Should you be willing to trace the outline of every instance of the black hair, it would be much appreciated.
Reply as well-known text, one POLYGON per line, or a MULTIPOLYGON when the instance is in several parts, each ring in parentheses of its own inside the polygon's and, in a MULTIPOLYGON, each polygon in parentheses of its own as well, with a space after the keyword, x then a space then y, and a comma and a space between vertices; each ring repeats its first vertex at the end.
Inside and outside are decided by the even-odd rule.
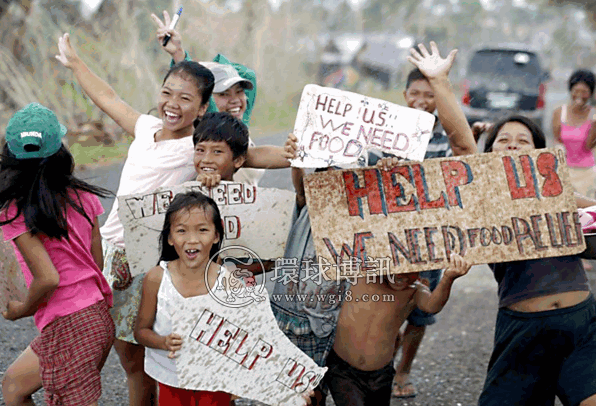
POLYGON ((162 87, 171 75, 179 76, 185 79, 190 79, 194 81, 201 96, 201 105, 208 103, 211 97, 215 82, 214 74, 206 67, 196 62, 184 60, 173 65, 167 73, 164 78, 162 85, 162 87))
POLYGON ((207 141, 213 141, 217 142, 222 141, 226 142, 232 151, 234 159, 240 156, 246 155, 248 149, 249 139, 249 132, 247 127, 242 121, 228 113, 224 112, 210 112, 205 114, 196 127, 193 134, 193 142, 195 146, 200 142, 207 141))
POLYGON ((569 92, 575 84, 582 82, 588 86, 590 90, 590 94, 593 95, 596 84, 596 80, 595 76, 591 71, 587 70, 580 69, 573 72, 568 81, 569 92))
POLYGON ((407 77, 406 84, 406 90, 408 90, 412 83, 419 80, 423 80, 428 82, 428 80, 424 74, 417 68, 413 68, 409 73, 407 77))
POLYGON ((18 159, 10 151, 6 142, 2 149, 2 156, 0 162, 0 210, 6 210, 13 203, 16 207, 16 213, 14 217, 2 216, 0 226, 10 223, 23 214, 26 226, 30 233, 34 235, 40 233, 52 238, 68 238, 68 225, 66 215, 66 211, 69 206, 85 217, 93 227, 95 221, 87 215, 82 205, 79 192, 88 192, 103 198, 113 195, 109 190, 89 184, 73 176, 74 164, 74 158, 63 144, 55 154, 45 158, 18 159))
POLYGON ((520 115, 510 115, 500 120, 493 125, 485 141, 484 152, 492 152, 492 147, 499 132, 504 125, 510 122, 516 122, 526 126, 532 135, 533 142, 536 149, 546 148, 546 140, 544 134, 539 126, 534 122, 528 118, 520 115))
POLYGON ((173 217, 181 211, 189 211, 194 208, 199 208, 211 213, 213 222, 217 233, 219 237, 219 242, 213 245, 210 251, 210 258, 215 261, 219 252, 224 234, 223 224, 219 209, 214 200, 199 192, 192 191, 190 192, 177 194, 170 203, 165 215, 163 228, 160 234, 159 240, 160 248, 160 256, 159 261, 171 261, 179 258, 175 248, 168 243, 172 221, 173 217))

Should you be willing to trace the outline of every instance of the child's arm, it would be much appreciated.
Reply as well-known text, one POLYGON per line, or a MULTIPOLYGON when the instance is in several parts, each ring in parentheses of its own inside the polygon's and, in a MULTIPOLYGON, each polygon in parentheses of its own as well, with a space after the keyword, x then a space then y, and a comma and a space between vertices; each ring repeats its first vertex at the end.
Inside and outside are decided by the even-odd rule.
POLYGON ((138 343, 146 347, 170 351, 168 357, 173 358, 176 351, 180 350, 182 343, 182 338, 178 335, 173 333, 166 336, 161 336, 153 331, 153 326, 157 309, 157 297, 163 274, 163 269, 157 265, 149 271, 144 278, 143 283, 142 294, 134 332, 134 336, 138 343))
POLYGON ((473 154, 477 152, 476 144, 472 132, 465 116, 456 98, 451 86, 448 76, 450 70, 453 64, 457 50, 452 50, 445 59, 441 58, 436 43, 431 41, 431 53, 428 52, 424 45, 419 44, 420 53, 413 49, 410 49, 411 56, 407 59, 418 68, 425 76, 428 80, 431 87, 434 92, 439 119, 448 136, 451 148, 454 156, 473 154))
POLYGON ((134 136, 134 129, 140 113, 124 102, 108 84, 93 72, 89 68, 78 56, 76 52, 70 43, 69 34, 64 34, 59 40, 58 46, 60 54, 56 55, 56 59, 61 62, 64 66, 72 70, 79 84, 95 104, 128 133, 134 136))
POLYGON ((9 301, 7 310, 2 313, 3 317, 9 320, 15 320, 34 315, 40 305, 49 299, 59 284, 60 277, 40 239, 36 236, 27 232, 16 237, 14 241, 27 264, 31 272, 33 279, 29 287, 25 302, 13 301, 9 301))
POLYGON ((246 160, 244 167, 267 169, 277 169, 290 167, 290 162, 287 160, 293 158, 288 156, 287 151, 282 147, 270 145, 258 146, 248 148, 246 160))
POLYGON ((435 290, 431 293, 428 288, 420 283, 417 283, 416 302, 419 309, 425 312, 433 314, 442 310, 449 298, 452 285, 454 280, 468 273, 470 266, 466 260, 459 255, 452 253, 450 259, 450 266, 445 271, 435 290))
POLYGON ((99 226, 98 218, 96 216, 92 232, 91 251, 93 259, 101 271, 103 268, 103 256, 101 236, 99 226))
POLYGON ((164 10, 163 13, 164 19, 163 21, 152 12, 151 16, 157 27, 157 38, 160 45, 164 50, 170 54, 175 63, 185 60, 186 54, 182 46, 182 37, 175 29, 171 30, 169 28, 171 21, 169 13, 164 10), (171 38, 165 47, 162 46, 164 38, 168 33, 171 38))
MULTIPOLYGON (((296 203, 299 210, 305 206, 306 202, 304 184, 304 176, 305 172, 303 168, 293 167, 291 169, 292 182, 294 186, 296 195, 296 203)), ((292 159, 296 158, 298 149, 297 145, 298 139, 294 134, 290 133, 286 142, 284 146, 284 153, 287 159, 292 159)))
POLYGON ((593 198, 589 198, 591 197, 584 196, 576 192, 574 192, 574 196, 576 201, 576 206, 579 208, 585 208, 589 207, 594 206, 596 205, 596 200, 593 198))

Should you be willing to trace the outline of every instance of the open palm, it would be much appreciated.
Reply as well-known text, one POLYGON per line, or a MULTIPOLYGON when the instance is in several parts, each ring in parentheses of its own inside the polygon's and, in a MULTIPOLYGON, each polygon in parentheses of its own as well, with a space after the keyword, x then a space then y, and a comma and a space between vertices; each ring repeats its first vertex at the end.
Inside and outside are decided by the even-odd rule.
POLYGON ((441 57, 437 46, 435 42, 431 41, 430 45, 431 50, 430 54, 423 44, 419 44, 420 53, 412 48, 410 51, 411 56, 408 56, 408 60, 418 68, 426 78, 431 79, 443 76, 447 76, 453 64, 457 50, 452 50, 445 59, 441 57))
POLYGON ((58 43, 59 55, 55 56, 57 60, 61 62, 64 66, 68 68, 72 68, 72 64, 78 57, 74 49, 70 43, 69 34, 65 33, 62 37, 59 38, 58 43))

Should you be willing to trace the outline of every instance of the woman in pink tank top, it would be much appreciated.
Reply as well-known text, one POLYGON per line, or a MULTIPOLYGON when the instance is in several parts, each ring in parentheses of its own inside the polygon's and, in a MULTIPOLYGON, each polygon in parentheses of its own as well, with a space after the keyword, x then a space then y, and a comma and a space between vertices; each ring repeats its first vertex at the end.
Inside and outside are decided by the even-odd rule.
POLYGON ((553 112, 553 121, 552 125, 555 141, 563 146, 565 150, 572 184, 578 193, 593 198, 596 194, 596 162, 592 150, 596 143, 596 125, 592 125, 596 118, 596 112, 589 104, 593 94, 596 83, 596 79, 593 73, 587 70, 578 70, 572 74, 569 80, 570 101, 553 112))

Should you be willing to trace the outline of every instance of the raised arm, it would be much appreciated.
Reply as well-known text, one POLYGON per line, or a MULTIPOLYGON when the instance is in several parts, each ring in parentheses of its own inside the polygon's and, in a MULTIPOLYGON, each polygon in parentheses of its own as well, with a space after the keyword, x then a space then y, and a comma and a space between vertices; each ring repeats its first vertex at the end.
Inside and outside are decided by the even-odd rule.
POLYGON ((414 49, 410 49, 411 56, 407 59, 418 68, 426 77, 435 95, 437 109, 440 121, 447 134, 454 156, 472 154, 477 152, 476 144, 470 127, 453 91, 448 76, 450 70, 453 64, 457 50, 452 50, 445 59, 440 56, 436 43, 430 41, 431 52, 429 53, 423 44, 419 44, 420 53, 414 49))
POLYGON ((79 84, 95 104, 128 133, 133 136, 136 123, 140 114, 120 98, 112 88, 103 80, 88 68, 88 67, 78 56, 74 48, 70 43, 69 34, 65 34, 59 39, 58 46, 60 55, 56 55, 56 59, 61 62, 64 66, 72 70, 79 84))
POLYGON ((449 298, 451 290, 454 280, 468 273, 470 266, 462 257, 457 254, 451 254, 450 265, 445 271, 435 290, 431 293, 427 287, 418 282, 417 285, 418 289, 416 293, 416 302, 419 309, 425 312, 433 314, 442 310, 449 298))

